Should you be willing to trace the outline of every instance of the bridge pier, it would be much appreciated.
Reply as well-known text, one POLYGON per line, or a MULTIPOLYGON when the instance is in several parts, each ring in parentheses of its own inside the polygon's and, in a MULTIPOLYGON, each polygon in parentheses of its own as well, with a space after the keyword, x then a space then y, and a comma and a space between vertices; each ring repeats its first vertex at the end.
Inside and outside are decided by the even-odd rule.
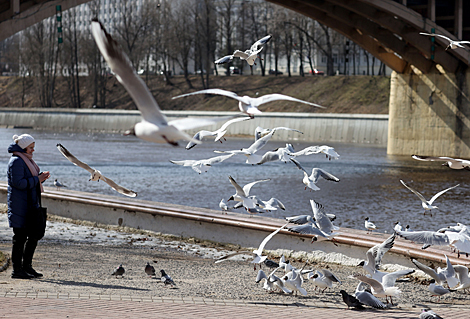
POLYGON ((392 73, 389 109, 389 120, 387 153, 395 155, 410 155, 415 154, 431 156, 444 156, 470 158, 470 116, 469 79, 470 73, 468 69, 457 74, 447 73, 438 64, 432 73, 423 73, 418 69, 412 66, 407 74, 392 73))

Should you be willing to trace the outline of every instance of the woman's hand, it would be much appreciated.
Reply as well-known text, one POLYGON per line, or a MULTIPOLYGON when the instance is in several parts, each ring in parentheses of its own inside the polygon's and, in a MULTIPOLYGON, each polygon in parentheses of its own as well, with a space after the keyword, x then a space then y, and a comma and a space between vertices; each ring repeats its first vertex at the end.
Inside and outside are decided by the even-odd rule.
POLYGON ((45 171, 38 175, 39 181, 42 183, 50 177, 50 173, 49 171, 45 171))

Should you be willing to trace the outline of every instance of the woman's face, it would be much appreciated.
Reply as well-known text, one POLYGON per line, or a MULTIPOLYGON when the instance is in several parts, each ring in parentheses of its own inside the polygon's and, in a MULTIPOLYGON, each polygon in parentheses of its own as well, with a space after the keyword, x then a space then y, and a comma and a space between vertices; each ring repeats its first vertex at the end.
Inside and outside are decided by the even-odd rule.
POLYGON ((32 155, 35 150, 34 151, 35 143, 34 141, 33 143, 32 143, 26 147, 25 151, 27 152, 25 153, 32 155))

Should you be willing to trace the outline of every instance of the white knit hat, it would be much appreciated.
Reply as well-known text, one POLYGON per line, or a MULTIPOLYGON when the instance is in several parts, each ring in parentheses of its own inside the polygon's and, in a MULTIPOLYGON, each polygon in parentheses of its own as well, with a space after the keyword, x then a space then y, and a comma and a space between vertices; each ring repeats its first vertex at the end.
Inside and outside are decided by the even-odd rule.
POLYGON ((14 142, 18 144, 22 149, 24 149, 32 143, 36 142, 35 141, 33 137, 31 135, 27 134, 23 134, 19 136, 18 135, 14 135, 13 138, 14 142))

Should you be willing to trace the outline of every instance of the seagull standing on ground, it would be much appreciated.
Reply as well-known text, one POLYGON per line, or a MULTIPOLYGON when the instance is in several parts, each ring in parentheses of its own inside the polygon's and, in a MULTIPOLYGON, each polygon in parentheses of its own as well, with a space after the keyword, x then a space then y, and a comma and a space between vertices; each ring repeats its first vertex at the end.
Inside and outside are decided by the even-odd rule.
POLYGON ((73 155, 63 146, 61 144, 57 144, 57 147, 64 157, 68 159, 71 163, 88 171, 91 175, 89 181, 97 181, 102 180, 110 186, 117 192, 130 197, 135 197, 138 195, 134 191, 130 190, 119 185, 110 179, 104 176, 100 171, 95 169, 91 167, 87 164, 79 160, 73 155))
POLYGON ((405 184, 403 180, 400 180, 401 183, 412 192, 420 199, 422 203, 422 207, 424 208, 424 214, 426 214, 426 211, 429 211, 433 209, 438 209, 438 207, 432 205, 435 200, 440 196, 446 192, 450 190, 459 186, 461 184, 458 184, 454 186, 441 191, 436 194, 428 201, 424 198, 424 196, 417 191, 410 187, 405 184))
POLYGON ((173 97, 173 99, 189 96, 197 94, 212 94, 221 95, 235 99, 239 101, 239 107, 240 111, 248 115, 253 118, 255 114, 259 114, 263 113, 257 108, 261 105, 270 102, 281 100, 283 100, 302 103, 321 108, 325 108, 323 106, 313 103, 309 102, 285 95, 281 94, 270 94, 255 98, 247 96, 240 96, 233 92, 220 89, 207 89, 198 91, 173 97))
POLYGON ((135 135, 140 138, 147 141, 157 143, 168 143, 177 147, 179 140, 187 140, 198 144, 202 142, 194 139, 183 131, 196 128, 207 125, 211 125, 230 118, 222 117, 210 119, 204 118, 183 118, 168 122, 165 116, 143 80, 138 76, 129 59, 117 42, 111 36, 97 19, 93 19, 91 28, 92 34, 99 49, 111 70, 115 73, 117 80, 122 84, 134 101, 141 114, 143 119, 139 122, 130 130, 125 133, 127 135, 135 135))
POLYGON ((367 230, 367 234, 368 234, 374 230, 378 229, 377 228, 375 224, 370 221, 369 217, 366 217, 365 220, 365 226, 364 226, 367 230))
POLYGON ((334 282, 341 284, 343 284, 341 282, 333 273, 326 269, 322 269, 321 271, 317 270, 315 274, 309 272, 308 279, 313 281, 313 283, 316 287, 323 288, 322 293, 328 288, 332 288, 334 282))
POLYGON ((428 285, 428 289, 431 293, 432 294, 431 297, 433 296, 437 296, 438 297, 438 301, 440 301, 441 296, 442 296, 451 292, 453 292, 456 290, 447 289, 440 285, 437 285, 435 280, 433 279, 432 279, 429 286, 428 285))
POLYGON ((223 198, 222 198, 219 204, 220 209, 221 207, 222 212, 226 212, 225 213, 229 210, 229 208, 225 202, 223 198))
POLYGON ((464 46, 461 44, 465 44, 470 45, 470 41, 459 41, 453 40, 443 35, 432 33, 425 33, 421 32, 420 35, 424 35, 428 36, 439 37, 448 41, 449 43, 446 48, 445 50, 451 49, 462 48, 469 50, 464 46))
POLYGON ((62 184, 56 179, 55 178, 54 185, 55 187, 56 185, 57 190, 61 190, 59 189, 63 187, 67 187, 67 186, 62 184))

